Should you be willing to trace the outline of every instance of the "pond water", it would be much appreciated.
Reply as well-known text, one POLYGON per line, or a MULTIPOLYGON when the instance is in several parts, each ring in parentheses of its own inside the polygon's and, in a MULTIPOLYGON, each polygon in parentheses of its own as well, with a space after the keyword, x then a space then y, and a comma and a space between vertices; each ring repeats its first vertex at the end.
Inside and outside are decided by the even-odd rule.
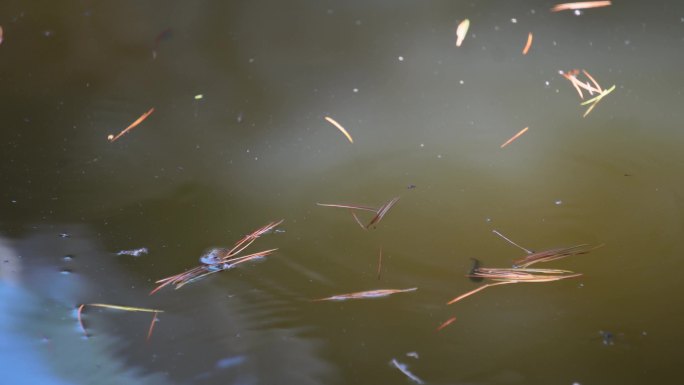
MULTIPOLYGON (((610 7, 551 13, 554 2, 272 1, 139 1, 50 3, 7 1, 0 5, 0 67, 2 134, 0 145, 0 347, 3 381, 14 384, 536 384, 679 384, 684 312, 676 293, 683 293, 684 243, 683 116, 684 2, 673 1, 616 1, 610 7), (466 277, 475 257, 483 266, 507 268, 526 253, 493 233, 493 229, 534 252, 586 243, 603 248, 533 267, 571 270, 583 276, 563 281, 495 286, 449 306, 448 300, 492 281, 475 282, 466 277), (213 248, 229 248, 250 232, 281 218, 284 223, 255 240, 241 255, 277 248, 273 253, 174 289, 168 286, 149 296, 157 281, 200 265, 200 257, 213 248), (616 86, 585 118, 578 93, 560 72, 585 68, 604 89, 616 86), (374 227, 361 229, 347 210, 316 205, 322 203, 378 207, 396 197, 401 198, 374 227), (389 296, 341 301, 311 301, 346 293, 417 288, 389 296), (153 314, 84 306, 78 322, 78 305, 95 303, 159 309, 152 335, 147 338, 153 314), (471 25, 461 47, 455 47, 455 27, 466 17, 471 25), (153 107, 147 119, 114 142, 107 141, 153 107), (354 143, 323 118, 332 117, 348 131, 354 143), (527 126, 529 130, 502 149, 500 145, 527 126), (530 32, 535 36, 527 56, 521 53, 530 32), (454 316, 453 323, 437 332, 436 327, 454 316)), ((374 213, 357 211, 360 221, 369 222, 374 213)))

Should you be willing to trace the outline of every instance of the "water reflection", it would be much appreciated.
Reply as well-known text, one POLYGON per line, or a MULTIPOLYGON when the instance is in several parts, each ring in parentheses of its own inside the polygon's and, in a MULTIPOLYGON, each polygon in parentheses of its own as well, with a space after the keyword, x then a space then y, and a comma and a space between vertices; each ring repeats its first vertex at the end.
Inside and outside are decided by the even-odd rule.
POLYGON ((125 314, 88 310, 82 316, 88 335, 86 339, 77 325, 75 308, 77 304, 99 302, 130 305, 151 304, 144 287, 137 287, 119 256, 102 251, 92 232, 86 227, 61 225, 73 235, 68 239, 59 238, 54 230, 36 227, 31 236, 13 241, 2 239, 2 278, 0 290, 3 299, 1 341, 3 355, 16 364, 5 368, 5 378, 16 379, 12 383, 74 384, 78 383, 127 384, 220 383, 251 384, 284 382, 291 383, 316 384, 330 374, 330 367, 319 359, 315 340, 301 336, 307 331, 301 324, 293 329, 286 317, 290 311, 267 293, 243 287, 239 290, 253 291, 245 298, 205 289, 203 294, 195 293, 191 303, 168 298, 158 306, 166 308, 149 342, 144 342, 148 323, 133 313, 125 314), (74 274, 60 275, 67 263, 74 274), (69 261, 59 256, 69 252, 69 261))

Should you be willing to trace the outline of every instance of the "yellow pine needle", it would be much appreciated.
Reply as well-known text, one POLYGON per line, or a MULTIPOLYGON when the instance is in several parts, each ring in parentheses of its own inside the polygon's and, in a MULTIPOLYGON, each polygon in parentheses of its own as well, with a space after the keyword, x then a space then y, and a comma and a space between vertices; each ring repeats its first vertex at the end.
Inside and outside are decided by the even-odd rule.
POLYGON ((106 308, 110 309, 126 311, 135 312, 147 312, 158 313, 165 312, 162 310, 146 308, 133 307, 108 304, 94 303, 92 304, 87 304, 87 306, 106 308))
POLYGON ((350 142, 351 143, 353 143, 353 139, 351 136, 343 126, 336 121, 330 117, 326 116, 324 119, 330 123, 343 133, 350 142))

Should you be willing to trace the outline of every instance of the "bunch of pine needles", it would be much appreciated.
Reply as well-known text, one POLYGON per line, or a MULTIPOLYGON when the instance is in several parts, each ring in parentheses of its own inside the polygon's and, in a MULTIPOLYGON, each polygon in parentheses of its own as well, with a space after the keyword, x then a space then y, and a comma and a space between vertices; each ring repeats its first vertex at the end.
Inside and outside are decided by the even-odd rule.
POLYGON ((194 282, 207 276, 221 271, 226 270, 248 261, 264 257, 276 251, 278 249, 271 249, 258 252, 243 256, 237 256, 248 247, 258 238, 262 235, 272 230, 283 222, 282 220, 276 222, 272 222, 258 229, 241 239, 230 249, 219 249, 214 259, 210 263, 206 263, 181 273, 156 281, 159 285, 149 293, 151 295, 168 285, 175 285, 176 290, 187 284, 194 282))

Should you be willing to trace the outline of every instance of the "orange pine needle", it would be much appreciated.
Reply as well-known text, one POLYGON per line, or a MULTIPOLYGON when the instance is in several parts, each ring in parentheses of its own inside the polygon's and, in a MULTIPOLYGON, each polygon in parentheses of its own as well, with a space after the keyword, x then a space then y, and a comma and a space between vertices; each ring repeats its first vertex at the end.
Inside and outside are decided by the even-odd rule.
POLYGON ((577 10, 594 8, 610 6, 613 3, 610 1, 587 1, 585 2, 580 2, 566 3, 558 4, 551 8, 551 12, 557 12, 567 10, 577 10))
POLYGON ((1 25, 0 27, 0 44, 2 44, 3 40, 3 29, 1 25))
POLYGON ((500 148, 504 148, 505 147, 512 142, 522 135, 527 131, 529 127, 526 127, 520 131, 512 137, 507 141, 500 146, 500 148))
POLYGON ((82 304, 80 305, 79 305, 77 313, 77 319, 80 327, 86 337, 87 337, 87 332, 82 321, 82 313, 83 309, 85 306, 86 305, 82 304))
POLYGON ((525 46, 522 52, 523 55, 526 55, 531 47, 533 39, 533 35, 532 32, 529 32, 527 41, 525 46))
POLYGON ((512 281, 507 281, 503 282, 500 282, 488 284, 486 284, 468 292, 461 295, 453 299, 446 304, 450 305, 468 297, 474 294, 487 288, 488 287, 506 284, 516 283, 518 282, 512 281))
POLYGON ((452 323, 456 320, 456 318, 455 316, 450 318, 437 327, 436 332, 438 332, 452 323))
POLYGON ((351 143, 353 143, 353 139, 346 129, 336 121, 330 117, 326 116, 324 119, 330 123, 343 133, 350 142, 351 143))
POLYGON ((150 341, 148 340, 150 339, 155 325, 157 320, 157 316, 158 312, 154 312, 152 320, 147 334, 146 341, 150 341))
POLYGON ((108 139, 111 143, 115 141, 128 132, 137 126, 145 120, 149 115, 153 113, 155 109, 153 108, 152 108, 142 115, 135 121, 117 135, 116 136, 110 135, 109 134, 108 139))

